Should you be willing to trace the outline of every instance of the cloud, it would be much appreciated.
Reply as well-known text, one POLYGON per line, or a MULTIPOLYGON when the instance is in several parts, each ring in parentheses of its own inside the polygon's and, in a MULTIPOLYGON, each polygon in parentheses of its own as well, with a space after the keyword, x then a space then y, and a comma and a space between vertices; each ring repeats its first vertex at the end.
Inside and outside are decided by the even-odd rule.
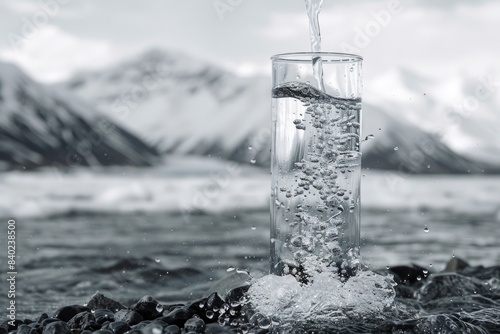
POLYGON ((115 49, 109 42, 98 40, 78 37, 65 33, 55 26, 48 25, 34 32, 25 41, 19 49, 10 48, 0 51, 0 57, 5 60, 13 62, 17 64, 36 78, 41 81, 52 82, 65 79, 73 72, 77 69, 83 69, 94 68, 104 66, 112 62, 115 58, 115 49))

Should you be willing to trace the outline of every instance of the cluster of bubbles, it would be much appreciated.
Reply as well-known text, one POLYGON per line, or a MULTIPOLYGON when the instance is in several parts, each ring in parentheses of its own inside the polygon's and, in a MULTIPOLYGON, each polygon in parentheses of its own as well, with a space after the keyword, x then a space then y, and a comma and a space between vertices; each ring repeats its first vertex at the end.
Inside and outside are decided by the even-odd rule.
POLYGON ((297 130, 306 132, 307 150, 307 157, 294 164, 295 178, 293 187, 280 187, 279 191, 285 195, 288 203, 276 199, 276 208, 286 210, 284 214, 292 232, 285 245, 293 255, 293 259, 284 259, 284 274, 295 274, 300 266, 310 276, 323 272, 336 265, 336 260, 344 256, 343 251, 339 242, 339 234, 342 230, 347 212, 353 213, 358 203, 358 195, 342 181, 351 178, 350 174, 359 169, 360 159, 359 147, 361 102, 357 100, 345 100, 333 98, 306 84, 292 82, 281 86, 273 90, 273 96, 282 98, 291 97, 300 101, 304 110, 303 118, 294 119, 293 124, 297 130), (288 205, 293 198, 298 199, 292 208, 288 205), (312 201, 306 201, 309 195, 312 201))

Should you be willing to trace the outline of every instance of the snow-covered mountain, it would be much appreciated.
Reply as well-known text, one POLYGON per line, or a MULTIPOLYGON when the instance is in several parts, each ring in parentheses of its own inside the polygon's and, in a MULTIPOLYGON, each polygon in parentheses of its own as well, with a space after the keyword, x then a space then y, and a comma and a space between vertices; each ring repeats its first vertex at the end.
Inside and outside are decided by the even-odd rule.
POLYGON ((143 142, 128 131, 114 124, 110 118, 97 111, 95 107, 85 103, 72 94, 65 93, 35 82, 14 65, 0 62, 0 168, 5 169, 30 169, 38 167, 52 166, 58 169, 67 169, 78 166, 93 166, 122 165, 145 166, 155 164, 160 157, 155 148, 143 142))
MULTIPOLYGON (((260 165, 268 165, 270 160, 270 80, 266 78, 241 78, 211 64, 179 53, 154 50, 103 71, 83 72, 67 82, 58 85, 70 90, 105 112, 118 123, 148 143, 156 145, 165 153, 212 155, 244 162, 255 161, 260 165)), ((379 101, 383 108, 367 103, 363 107, 364 136, 373 134, 374 138, 363 143, 363 165, 368 168, 389 169, 415 173, 459 173, 487 171, 491 172, 500 170, 493 165, 462 156, 451 149, 430 131, 426 131, 400 115, 405 110, 395 110, 395 106, 379 101)))

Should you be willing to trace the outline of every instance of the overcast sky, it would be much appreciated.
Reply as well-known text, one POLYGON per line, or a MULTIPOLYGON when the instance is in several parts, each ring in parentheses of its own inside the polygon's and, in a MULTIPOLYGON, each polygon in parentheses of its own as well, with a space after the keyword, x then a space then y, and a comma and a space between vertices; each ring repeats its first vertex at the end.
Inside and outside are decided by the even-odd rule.
MULTIPOLYGON (((270 74, 270 56, 277 53, 309 50, 308 23, 303 0, 97 0, 9 0, 0 2, 0 59, 17 63, 38 80, 50 82, 65 79, 78 69, 98 68, 109 65, 153 47, 181 50, 217 63, 242 75, 270 74)), ((324 51, 345 51, 347 47, 364 56, 365 80, 371 80, 395 68, 406 68, 435 77, 453 76, 457 74, 481 75, 499 68, 497 64, 500 58, 500 1, 455 1, 433 0, 369 1, 325 0, 320 18, 324 51)))

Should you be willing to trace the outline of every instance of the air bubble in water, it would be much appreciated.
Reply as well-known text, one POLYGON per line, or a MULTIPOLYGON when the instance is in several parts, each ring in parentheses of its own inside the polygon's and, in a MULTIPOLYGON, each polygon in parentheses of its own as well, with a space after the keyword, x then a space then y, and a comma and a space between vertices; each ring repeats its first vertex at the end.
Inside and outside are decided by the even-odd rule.
POLYGON ((365 137, 365 141, 372 139, 375 137, 373 134, 371 134, 365 137))
POLYGON ((429 228, 427 227, 428 226, 424 227, 424 233, 428 233, 429 232, 429 228))
POLYGON ((158 263, 162 262, 161 261, 159 258, 155 258, 155 262, 158 263))
POLYGON ((210 310, 207 310, 205 314, 208 319, 212 319, 214 316, 214 312, 210 310))
POLYGON ((251 159, 250 162, 251 164, 255 164, 256 162, 256 160, 255 159, 251 159))
POLYGON ((430 169, 431 167, 430 163, 428 166, 427 164, 427 168, 430 169))
POLYGON ((255 230, 254 231, 257 229, 255 228, 257 227, 253 226, 252 225, 251 230, 255 230))
POLYGON ((227 272, 231 272, 235 270, 235 267, 234 266, 230 266, 227 268, 227 272))
POLYGON ((398 151, 400 149, 397 147, 398 146, 394 147, 394 151, 398 151))
POLYGON ((253 148, 251 145, 247 148, 250 150, 254 149, 253 148))

